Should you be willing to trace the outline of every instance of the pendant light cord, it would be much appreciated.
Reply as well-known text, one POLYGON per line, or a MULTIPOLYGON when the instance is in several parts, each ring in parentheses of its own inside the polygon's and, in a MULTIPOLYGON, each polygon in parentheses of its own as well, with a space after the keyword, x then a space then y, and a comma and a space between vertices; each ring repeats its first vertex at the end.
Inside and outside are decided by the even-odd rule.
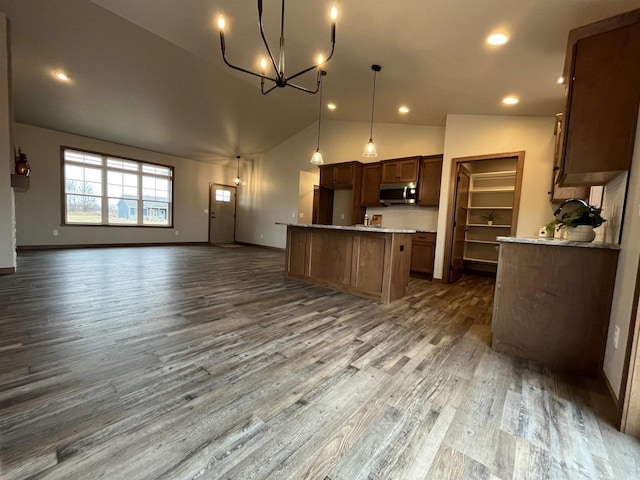
POLYGON ((373 123, 374 119, 374 112, 375 100, 376 82, 376 78, 377 72, 378 71, 374 70, 374 79, 373 86, 372 105, 371 118, 370 133, 370 140, 372 140, 373 123))
POLYGON ((320 135, 321 127, 321 122, 322 102, 322 78, 323 74, 321 72, 320 79, 320 89, 319 94, 320 92, 319 101, 319 107, 318 128, 317 149, 319 150, 320 135))

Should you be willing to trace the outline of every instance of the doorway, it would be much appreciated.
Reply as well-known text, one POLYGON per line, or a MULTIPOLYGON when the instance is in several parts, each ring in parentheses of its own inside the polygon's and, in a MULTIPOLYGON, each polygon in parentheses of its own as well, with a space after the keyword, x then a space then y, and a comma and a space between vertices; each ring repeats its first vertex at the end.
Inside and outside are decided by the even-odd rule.
POLYGON ((452 283, 458 280, 464 272, 468 272, 495 275, 498 261, 498 236, 512 236, 516 235, 524 162, 524 151, 518 152, 456 158, 452 159, 450 186, 444 259, 443 282, 452 283))
POLYGON ((214 183, 210 183, 209 200, 209 211, 210 215, 209 222, 209 243, 214 244, 227 244, 234 243, 235 239, 236 199, 236 187, 214 183))

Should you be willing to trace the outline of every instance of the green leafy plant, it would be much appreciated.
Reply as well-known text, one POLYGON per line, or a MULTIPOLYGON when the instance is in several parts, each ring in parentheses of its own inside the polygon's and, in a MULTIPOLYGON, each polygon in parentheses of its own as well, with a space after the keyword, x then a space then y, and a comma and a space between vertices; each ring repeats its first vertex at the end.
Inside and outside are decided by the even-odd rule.
POLYGON ((487 222, 491 222, 496 221, 497 217, 497 213, 494 211, 492 211, 488 213, 481 216, 480 218, 485 221, 487 222))
POLYGON ((601 209, 590 205, 588 206, 580 205, 579 207, 563 215, 558 222, 566 227, 571 228, 581 225, 589 225, 593 227, 598 227, 606 221, 601 215, 601 209))
POLYGON ((552 221, 545 226, 545 228, 548 234, 553 234, 555 231, 557 225, 560 224, 560 221, 556 219, 552 221))

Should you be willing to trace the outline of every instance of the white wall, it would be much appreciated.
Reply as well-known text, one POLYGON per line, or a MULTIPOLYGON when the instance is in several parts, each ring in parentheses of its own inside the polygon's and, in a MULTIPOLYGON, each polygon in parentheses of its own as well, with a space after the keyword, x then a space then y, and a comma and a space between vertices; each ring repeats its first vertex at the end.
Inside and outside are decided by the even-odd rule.
POLYGON ((15 269, 16 265, 14 224, 14 193, 10 181, 10 175, 14 170, 14 165, 11 138, 11 124, 12 120, 10 84, 11 77, 10 70, 10 49, 8 35, 8 21, 4 13, 0 12, 0 270, 15 269))
MULTIPOLYGON (((296 223, 299 195, 299 171, 309 169, 311 156, 315 150, 317 138, 317 124, 313 124, 271 150, 262 158, 256 160, 251 180, 252 184, 247 186, 251 194, 247 207, 241 214, 237 239, 241 241, 280 248, 284 248, 286 228, 275 224, 275 222, 296 223)), ((378 155, 373 161, 416 155, 429 155, 442 153, 444 145, 444 127, 437 127, 391 124, 374 124, 374 134, 378 155)), ((331 121, 323 121, 320 146, 325 163, 336 163, 354 160, 362 161, 366 160, 361 154, 369 135, 369 123, 361 122, 331 121)))
POLYGON ((299 184, 298 218, 298 223, 305 224, 312 224, 313 206, 314 186, 319 184, 319 173, 317 169, 312 173, 304 171, 300 171, 299 184))
MULTIPOLYGON (((16 193, 17 246, 40 246, 92 244, 145 243, 203 242, 208 241, 208 230, 209 214, 204 212, 209 206, 209 182, 232 184, 236 173, 235 168, 213 165, 57 131, 16 123, 14 129, 14 144, 20 146, 27 155, 32 169, 29 191, 16 193), (61 145, 163 164, 175 167, 174 194, 174 228, 67 226, 61 226, 61 173, 60 150, 61 145), (52 235, 54 229, 59 231, 59 236, 52 235)), ((241 208, 243 186, 239 186, 239 208, 241 208)))
POLYGON ((636 132, 636 136, 632 166, 630 174, 619 259, 611 314, 603 370, 609 382, 615 393, 619 394, 621 385, 625 353, 631 315, 640 251, 640 127, 636 132), (618 348, 613 345, 615 327, 619 328, 618 348))
POLYGON ((444 157, 438 225, 434 278, 442 278, 446 227, 452 159, 461 157, 512 152, 525 150, 523 180, 516 236, 537 236, 539 227, 546 224, 553 219, 553 210, 548 194, 552 175, 554 143, 554 117, 483 116, 479 115, 448 115, 446 129, 444 149, 444 157))

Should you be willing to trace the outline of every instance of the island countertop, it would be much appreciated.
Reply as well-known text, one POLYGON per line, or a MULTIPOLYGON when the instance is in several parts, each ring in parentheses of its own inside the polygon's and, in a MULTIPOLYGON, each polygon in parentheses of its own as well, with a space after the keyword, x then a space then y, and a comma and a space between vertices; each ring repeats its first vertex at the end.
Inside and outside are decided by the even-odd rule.
POLYGON ((278 225, 284 225, 284 226, 309 228, 326 229, 350 231, 363 232, 395 233, 412 234, 417 232, 417 230, 411 229, 383 228, 385 227, 359 225, 351 226, 323 225, 317 224, 284 223, 283 222, 274 222, 278 225))
POLYGON ((616 250, 620 250, 620 245, 618 244, 605 243, 601 242, 581 242, 550 238, 530 237, 514 237, 501 236, 497 237, 497 242, 545 245, 553 246, 570 247, 594 248, 616 250))

